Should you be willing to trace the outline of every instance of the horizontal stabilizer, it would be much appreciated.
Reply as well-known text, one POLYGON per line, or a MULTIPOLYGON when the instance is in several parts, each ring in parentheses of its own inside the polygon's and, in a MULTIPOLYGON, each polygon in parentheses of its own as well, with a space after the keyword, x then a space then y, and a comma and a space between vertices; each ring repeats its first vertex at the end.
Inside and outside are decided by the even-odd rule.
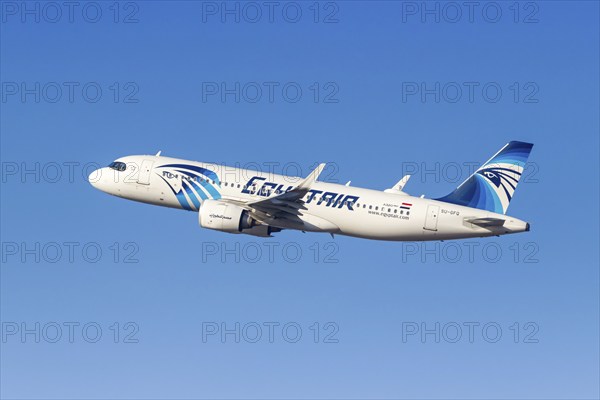
POLYGON ((466 222, 483 227, 495 227, 504 225, 504 224, 506 220, 505 219, 495 218, 476 218, 472 219, 466 219, 466 222))

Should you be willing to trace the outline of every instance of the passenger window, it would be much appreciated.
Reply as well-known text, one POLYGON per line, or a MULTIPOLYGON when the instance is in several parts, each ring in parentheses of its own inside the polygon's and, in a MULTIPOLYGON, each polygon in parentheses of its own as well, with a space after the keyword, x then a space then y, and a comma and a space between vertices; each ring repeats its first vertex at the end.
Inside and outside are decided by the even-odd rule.
POLYGON ((394 213, 397 213, 398 210, 396 209, 394 209, 394 213))
POLYGON ((372 209, 372 205, 369 205, 369 209, 371 210, 372 209))

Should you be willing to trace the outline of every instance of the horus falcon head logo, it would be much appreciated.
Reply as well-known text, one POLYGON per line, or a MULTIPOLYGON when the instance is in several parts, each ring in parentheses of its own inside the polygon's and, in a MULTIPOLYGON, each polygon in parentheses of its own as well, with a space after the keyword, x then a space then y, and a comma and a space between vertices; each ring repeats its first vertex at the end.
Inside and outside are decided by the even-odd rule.
POLYGON ((494 167, 486 168, 477 172, 488 180, 494 186, 498 189, 502 188, 508 199, 510 200, 518 182, 521 176, 521 172, 510 168, 496 166, 494 167))

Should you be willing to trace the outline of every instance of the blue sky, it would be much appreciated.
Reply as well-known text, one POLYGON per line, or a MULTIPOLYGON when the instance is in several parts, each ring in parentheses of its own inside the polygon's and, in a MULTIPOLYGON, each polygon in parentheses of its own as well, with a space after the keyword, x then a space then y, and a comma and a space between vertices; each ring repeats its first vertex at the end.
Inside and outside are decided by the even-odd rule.
POLYGON ((266 3, 176 2, 81 3, 71 12, 41 3, 2 2, 0 31, 2 202, 2 227, 0 396, 8 398, 599 398, 598 152, 599 122, 599 11, 597 2, 483 2, 472 10, 447 3, 395 2, 280 2, 270 12, 266 3), (156 153, 188 159, 305 173, 317 162, 330 162, 326 180, 384 190, 410 171, 414 175, 405 190, 414 195, 442 196, 454 189, 475 163, 483 162, 510 139, 535 143, 528 168, 508 213, 531 223, 532 232, 499 238, 426 244, 381 242, 286 231, 266 240, 202 230, 194 213, 127 202, 95 191, 84 178, 91 169, 124 155, 156 153))

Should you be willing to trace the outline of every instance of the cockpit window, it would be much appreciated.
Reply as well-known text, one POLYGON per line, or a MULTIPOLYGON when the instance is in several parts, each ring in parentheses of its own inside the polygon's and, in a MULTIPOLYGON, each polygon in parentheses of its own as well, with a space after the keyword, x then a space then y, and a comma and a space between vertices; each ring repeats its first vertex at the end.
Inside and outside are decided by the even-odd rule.
POLYGON ((115 170, 120 171, 125 171, 126 167, 126 164, 123 162, 112 162, 108 167, 115 170))

